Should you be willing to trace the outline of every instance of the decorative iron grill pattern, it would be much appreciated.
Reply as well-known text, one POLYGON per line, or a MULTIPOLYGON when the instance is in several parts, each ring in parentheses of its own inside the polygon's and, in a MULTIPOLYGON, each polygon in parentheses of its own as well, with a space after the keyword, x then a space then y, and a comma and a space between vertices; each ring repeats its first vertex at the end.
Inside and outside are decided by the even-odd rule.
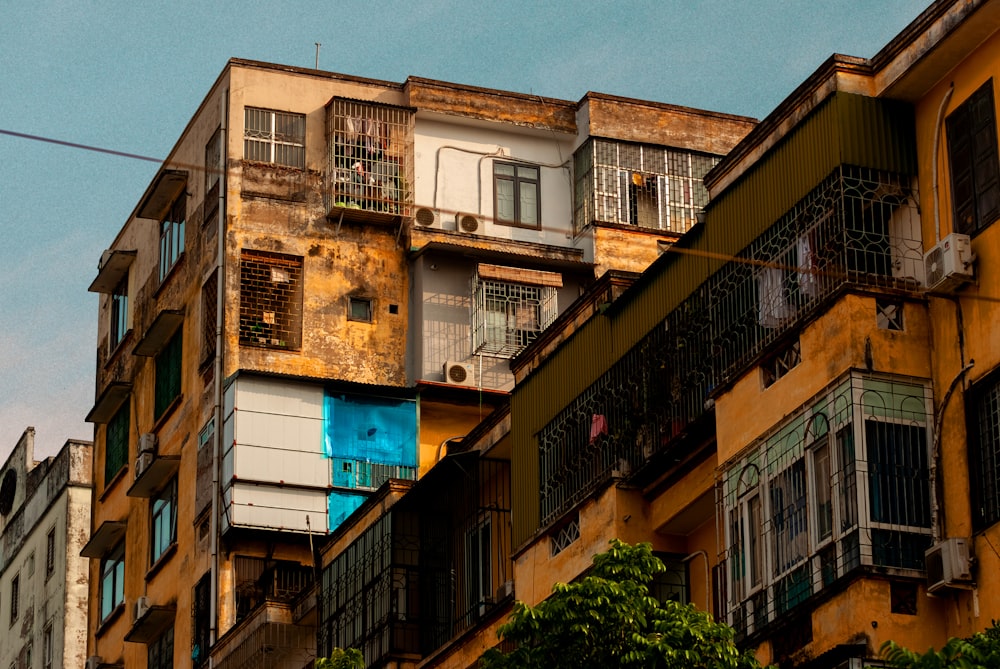
POLYGON ((632 225, 680 233, 687 231, 696 221, 696 216, 709 201, 702 177, 719 161, 719 157, 657 146, 614 142, 600 139, 590 139, 574 155, 575 180, 574 221, 577 232, 596 221, 632 225))
MULTIPOLYGON (((315 628, 308 625, 274 622, 266 622, 253 630, 234 648, 213 661, 214 669, 270 669, 274 667, 305 667, 315 659, 315 628)), ((223 644, 217 644, 215 648, 222 648, 223 644)))
POLYGON ((482 279, 478 275, 473 278, 472 318, 474 353, 501 357, 513 357, 529 345, 557 316, 557 290, 553 287, 530 285, 494 280, 482 279))
POLYGON ((995 371, 987 378, 977 384, 968 395, 967 411, 970 425, 970 452, 969 463, 972 492, 974 526, 981 531, 1000 520, 1000 437, 1000 372, 995 371))
POLYGON ((335 97, 329 104, 327 110, 327 131, 328 153, 327 179, 329 206, 409 216, 413 199, 413 139, 414 115, 411 109, 335 97))
POLYGON ((720 474, 718 513, 724 548, 717 573, 721 613, 742 635, 755 634, 854 570, 867 567, 910 572, 924 569, 924 552, 931 544, 930 491, 928 465, 933 423, 932 398, 928 384, 853 372, 833 384, 764 436, 720 474))
POLYGON ((606 372, 539 432, 541 524, 547 525, 618 472, 633 469, 670 446, 671 440, 706 412, 711 389, 735 378, 770 346, 793 331, 825 300, 847 285, 877 286, 912 285, 922 270, 922 250, 918 214, 903 176, 843 165, 704 283, 606 372))
POLYGON ((240 271, 240 305, 239 336, 240 344, 297 350, 301 346, 302 326, 302 258, 249 250, 243 250, 241 254, 240 271))

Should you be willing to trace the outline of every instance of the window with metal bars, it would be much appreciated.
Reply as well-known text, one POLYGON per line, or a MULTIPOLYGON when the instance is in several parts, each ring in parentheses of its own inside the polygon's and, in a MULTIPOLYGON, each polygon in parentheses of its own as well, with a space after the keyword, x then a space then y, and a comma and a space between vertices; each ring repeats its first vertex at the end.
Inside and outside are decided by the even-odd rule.
POLYGON ((797 337, 793 342, 781 347, 775 352, 764 359, 761 364, 761 369, 763 384, 765 388, 769 387, 795 367, 801 362, 801 349, 800 342, 797 337))
POLYGON ((580 529, 579 514, 575 513, 549 535, 550 552, 550 556, 554 557, 563 551, 570 545, 580 538, 580 529))
POLYGON ((178 329, 160 353, 156 356, 155 369, 154 398, 154 420, 158 420, 181 393, 182 347, 182 329, 178 329))
POLYGON ((247 107, 245 111, 244 142, 244 159, 287 166, 301 169, 305 167, 305 132, 306 116, 302 114, 247 107))
POLYGON ((574 223, 578 231, 595 222, 608 222, 682 233, 692 226, 708 201, 708 194, 703 183, 704 175, 721 159, 717 156, 656 146, 591 139, 575 152, 574 223))
POLYGON ((557 316, 556 289, 550 286, 528 285, 492 279, 485 279, 478 275, 474 279, 472 309, 474 352, 501 357, 514 357, 536 339, 540 332, 553 322, 557 316))
POLYGON ((412 203, 413 166, 412 162, 414 109, 334 97, 327 106, 328 175, 330 205, 338 208, 407 215, 408 205, 412 203))
POLYGON ((908 381, 851 373, 764 436, 753 451, 727 467, 721 482, 726 551, 729 622, 743 633, 752 633, 768 622, 773 622, 854 569, 864 566, 923 570, 923 551, 930 546, 931 535, 928 460, 932 414, 929 387, 908 381))
POLYGON ((46 580, 48 580, 53 574, 55 570, 55 552, 56 554, 55 528, 53 527, 48 531, 46 539, 46 580))
POLYGON ((14 575, 11 581, 9 619, 10 624, 12 627, 19 617, 19 604, 20 594, 19 590, 20 582, 20 577, 19 573, 14 575))
POLYGON ((244 250, 241 255, 240 274, 240 305, 239 338, 241 344, 286 349, 297 349, 301 346, 302 310, 302 258, 298 257, 250 250, 244 250))
POLYGON ((1000 367, 971 387, 966 396, 967 433, 969 437, 969 469, 972 504, 973 526, 977 531, 982 531, 1000 521, 1000 367))
POLYGON ((974 234, 1000 217, 1000 166, 998 162, 998 151, 993 82, 992 77, 946 118, 946 130, 950 169, 955 231, 967 234, 974 234))
POLYGON ((130 415, 129 403, 127 399, 107 423, 105 434, 105 475, 104 479, 105 487, 127 463, 129 449, 130 415))
POLYGON ((163 632, 158 638, 147 645, 147 669, 172 669, 174 666, 173 660, 174 652, 174 627, 171 625, 168 629, 163 632))
POLYGON ((206 573, 198 582, 193 590, 192 605, 192 648, 191 655, 193 664, 196 668, 208 663, 209 656, 210 636, 211 628, 210 605, 211 596, 210 585, 210 574, 206 573))
POLYGON ((218 210, 219 204, 221 179, 224 169, 222 158, 222 130, 218 127, 205 147, 205 191, 203 225, 207 225, 218 210))
POLYGON ((216 269, 208 278, 203 285, 201 293, 202 313, 202 364, 214 358, 217 343, 216 330, 218 311, 218 272, 216 269))

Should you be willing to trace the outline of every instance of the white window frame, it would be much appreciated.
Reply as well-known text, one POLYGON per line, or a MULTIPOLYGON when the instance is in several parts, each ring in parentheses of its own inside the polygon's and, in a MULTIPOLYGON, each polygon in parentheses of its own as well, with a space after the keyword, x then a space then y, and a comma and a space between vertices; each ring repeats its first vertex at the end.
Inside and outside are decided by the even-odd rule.
POLYGON ((301 169, 305 168, 305 153, 306 119, 305 114, 250 107, 246 107, 244 118, 244 158, 248 160, 257 160, 268 163, 301 169), (301 122, 302 135, 278 133, 279 120, 287 123, 301 122), (291 160, 287 159, 287 155, 295 155, 297 159, 291 160), (266 119, 266 124, 258 122, 266 119))
POLYGON ((534 341, 541 332, 553 322, 558 314, 557 305, 557 291, 556 287, 526 284, 480 277, 477 273, 473 280, 473 302, 472 307, 473 345, 474 353, 502 357, 514 357, 534 341))

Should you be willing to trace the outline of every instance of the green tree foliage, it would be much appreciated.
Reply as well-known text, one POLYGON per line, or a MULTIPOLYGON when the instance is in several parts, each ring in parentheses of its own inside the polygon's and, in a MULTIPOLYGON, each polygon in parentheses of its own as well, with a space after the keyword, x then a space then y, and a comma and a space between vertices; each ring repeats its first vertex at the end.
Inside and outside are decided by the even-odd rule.
POLYGON ((492 648, 481 658, 481 669, 581 669, 585 668, 756 669, 760 666, 751 654, 739 651, 735 645, 733 630, 690 605, 658 601, 649 595, 648 585, 656 574, 666 570, 661 561, 653 555, 650 544, 629 545, 615 539, 606 553, 595 556, 593 568, 587 576, 570 584, 556 584, 550 597, 533 608, 517 601, 509 620, 499 630, 500 637, 517 645, 508 655, 492 648))
POLYGON ((950 638, 940 650, 931 649, 921 654, 900 646, 893 641, 886 642, 881 649, 882 657, 898 669, 995 669, 1000 667, 1000 623, 994 619, 991 627, 966 639, 950 638))
POLYGON ((364 669, 365 666, 362 653, 357 649, 352 648, 344 650, 339 648, 334 648, 329 658, 317 658, 314 665, 315 669, 364 669))

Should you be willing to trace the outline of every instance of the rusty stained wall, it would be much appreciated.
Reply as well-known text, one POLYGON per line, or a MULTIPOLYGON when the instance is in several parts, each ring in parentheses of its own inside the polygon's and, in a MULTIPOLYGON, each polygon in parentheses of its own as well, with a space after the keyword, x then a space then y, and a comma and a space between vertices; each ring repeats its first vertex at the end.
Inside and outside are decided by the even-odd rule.
POLYGON ((321 177, 316 173, 231 160, 230 173, 240 190, 234 191, 227 214, 225 305, 225 346, 227 353, 224 377, 242 369, 316 378, 332 378, 368 384, 405 386, 406 325, 409 283, 406 259, 397 239, 398 228, 394 225, 346 223, 340 226, 326 217, 322 205, 321 177), (302 257, 303 273, 302 345, 298 352, 239 344, 240 253, 243 248, 302 257), (352 296, 372 299, 372 323, 348 320, 348 298, 352 296))
POLYGON ((676 239, 675 235, 667 236, 655 230, 646 231, 640 228, 628 230, 605 226, 594 226, 594 274, 599 277, 609 270, 614 270, 641 273, 661 255, 664 249, 676 239))
POLYGON ((668 146, 693 151, 722 155, 727 153, 756 125, 756 120, 751 118, 589 92, 580 105, 586 119, 585 134, 590 136, 668 146))

